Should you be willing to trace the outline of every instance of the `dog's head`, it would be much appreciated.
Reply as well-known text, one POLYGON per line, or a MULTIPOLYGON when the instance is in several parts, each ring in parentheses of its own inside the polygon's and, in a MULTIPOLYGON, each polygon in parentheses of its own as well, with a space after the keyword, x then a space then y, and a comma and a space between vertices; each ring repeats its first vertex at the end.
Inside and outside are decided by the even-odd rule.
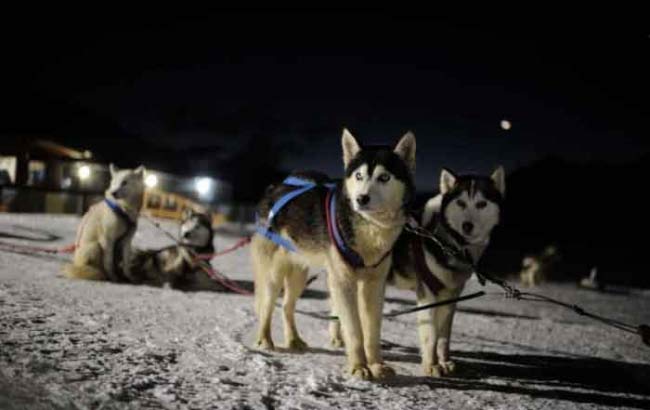
POLYGON ((212 222, 208 214, 197 212, 189 208, 183 211, 180 229, 180 233, 181 243, 194 247, 201 248, 210 246, 213 239, 213 235, 212 222))
POLYGON ((468 244, 486 242, 493 228, 499 223, 501 207, 505 193, 505 171, 500 165, 489 177, 468 175, 456 176, 451 170, 443 169, 440 179, 440 189, 442 200, 440 212, 446 224, 465 239, 468 244))
POLYGON ((405 206, 412 199, 414 192, 413 176, 415 171, 416 140, 411 132, 406 133, 393 148, 383 146, 375 147, 363 147, 348 130, 344 129, 342 138, 343 158, 345 169, 344 190, 350 201, 353 210, 369 221, 383 226, 390 225, 396 218, 400 216, 405 206))
POLYGON ((106 191, 106 196, 118 201, 123 201, 130 205, 134 206, 142 201, 145 184, 144 183, 144 177, 145 169, 142 165, 135 169, 119 169, 111 163, 109 167, 111 178, 109 187, 106 191))

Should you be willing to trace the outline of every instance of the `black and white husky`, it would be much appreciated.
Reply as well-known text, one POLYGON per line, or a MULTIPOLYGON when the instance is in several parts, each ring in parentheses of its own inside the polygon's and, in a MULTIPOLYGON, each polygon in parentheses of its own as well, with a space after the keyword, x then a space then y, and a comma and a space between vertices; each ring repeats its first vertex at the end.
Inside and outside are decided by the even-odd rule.
MULTIPOLYGON (((499 222, 502 203, 505 192, 505 174, 502 167, 498 167, 490 177, 467 175, 458 176, 448 170, 443 170, 440 179, 440 194, 430 199, 426 204, 419 223, 437 238, 439 243, 425 239, 406 231, 399 238, 393 251, 393 268, 387 282, 399 288, 416 290, 418 305, 430 304, 436 300, 452 299, 459 296, 465 284, 489 243, 492 230, 499 222), (454 257, 444 251, 443 246, 453 249, 454 253, 465 257, 454 257)), ((421 346, 423 371, 425 375, 438 377, 452 372, 455 367, 449 356, 449 346, 455 303, 418 312, 418 330, 421 346)), ((338 325, 333 321, 330 328, 333 345, 341 344, 338 325)))
POLYGON ((289 350, 304 350, 307 346, 298 333, 294 318, 295 305, 306 284, 309 266, 325 267, 328 273, 328 283, 336 313, 340 318, 345 341, 348 370, 352 376, 364 379, 389 377, 395 372, 383 362, 380 349, 380 331, 385 282, 391 265, 391 255, 394 244, 401 232, 406 219, 406 205, 413 192, 413 174, 415 167, 415 137, 410 133, 405 134, 394 147, 364 147, 345 129, 342 138, 344 176, 343 182, 335 183, 322 174, 310 173, 293 174, 280 185, 270 187, 258 206, 258 214, 262 223, 250 246, 255 277, 255 300, 259 323, 256 345, 264 349, 273 349, 274 345, 271 335, 271 319, 276 298, 284 287, 284 302, 285 342, 289 350))
POLYGON ((131 268, 138 279, 143 283, 155 286, 160 286, 167 284, 175 288, 184 288, 195 280, 194 275, 200 270, 196 260, 196 255, 208 255, 214 253, 213 239, 214 234, 209 214, 199 213, 187 208, 183 213, 179 230, 180 236, 179 244, 156 250, 136 250, 133 256, 131 268))

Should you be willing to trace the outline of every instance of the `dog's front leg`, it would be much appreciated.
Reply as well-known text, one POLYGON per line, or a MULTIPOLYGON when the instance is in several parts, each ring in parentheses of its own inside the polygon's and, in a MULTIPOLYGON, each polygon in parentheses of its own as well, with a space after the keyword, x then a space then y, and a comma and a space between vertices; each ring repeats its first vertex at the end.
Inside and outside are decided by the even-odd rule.
POLYGON ((124 274, 130 281, 135 283, 136 281, 135 277, 132 274, 131 264, 132 256, 132 249, 131 245, 133 234, 132 232, 128 237, 124 239, 120 245, 122 249, 121 250, 122 259, 121 263, 124 274))
POLYGON ((100 239, 100 243, 103 249, 103 269, 110 281, 117 282, 119 281, 115 271, 116 268, 114 254, 115 256, 115 247, 116 241, 114 237, 106 235, 100 239))
MULTIPOLYGON (((456 303, 437 307, 434 312, 434 321, 436 328, 437 337, 436 350, 438 362, 438 367, 443 375, 451 374, 455 369, 455 363, 449 359, 449 348, 451 332, 454 314, 456 309, 456 303)), ((440 300, 446 300, 458 297, 462 291, 463 287, 453 289, 442 289, 438 295, 440 300)))
POLYGON ((334 307, 333 301, 330 298, 331 311, 331 315, 337 319, 330 321, 329 326, 330 341, 330 345, 335 348, 340 348, 344 346, 343 338, 342 337, 340 320, 338 318, 338 315, 334 307))
POLYGON ((359 281, 359 294, 358 292, 361 324, 363 331, 364 347, 369 369, 370 369, 374 378, 381 379, 395 375, 395 371, 383 362, 380 343, 383 306, 388 263, 386 267, 378 268, 386 272, 377 272, 359 281))
POLYGON ((359 313, 357 299, 358 286, 354 278, 349 275, 345 275, 330 268, 328 274, 328 281, 334 310, 337 314, 341 324, 349 371, 352 376, 366 380, 370 379, 372 374, 368 366, 364 350, 364 345, 362 329, 359 317, 359 313))
MULTIPOLYGON (((437 365, 438 362, 436 352, 437 333, 434 324, 434 309, 421 310, 417 314, 417 326, 420 343, 422 370, 425 376, 439 377, 441 374, 440 369, 437 365)), ((418 306, 429 304, 434 302, 434 296, 424 283, 418 281, 416 290, 418 306)))

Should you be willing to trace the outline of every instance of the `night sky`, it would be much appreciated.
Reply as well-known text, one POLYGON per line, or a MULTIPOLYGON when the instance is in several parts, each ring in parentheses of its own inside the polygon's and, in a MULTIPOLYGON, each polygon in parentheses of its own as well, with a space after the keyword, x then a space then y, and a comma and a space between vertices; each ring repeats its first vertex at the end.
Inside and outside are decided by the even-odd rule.
POLYGON ((281 12, 213 11, 209 13, 156 13, 87 11, 85 16, 42 14, 3 15, 2 20, 3 99, 5 115, 0 133, 51 135, 80 134, 85 148, 93 149, 93 139, 114 133, 122 138, 105 157, 114 161, 128 145, 128 138, 138 138, 170 152, 203 151, 203 160, 192 163, 180 172, 209 174, 220 163, 265 140, 267 146, 287 154, 279 156, 283 168, 316 168, 338 176, 341 171, 339 138, 342 127, 347 126, 366 143, 391 143, 407 130, 414 130, 418 143, 418 187, 433 188, 442 165, 460 171, 487 172, 500 163, 510 170, 550 154, 573 160, 631 161, 650 150, 650 24, 638 18, 544 18, 522 17, 442 18, 415 11, 334 12, 281 12), (499 128, 502 118, 513 122, 510 132, 499 128))

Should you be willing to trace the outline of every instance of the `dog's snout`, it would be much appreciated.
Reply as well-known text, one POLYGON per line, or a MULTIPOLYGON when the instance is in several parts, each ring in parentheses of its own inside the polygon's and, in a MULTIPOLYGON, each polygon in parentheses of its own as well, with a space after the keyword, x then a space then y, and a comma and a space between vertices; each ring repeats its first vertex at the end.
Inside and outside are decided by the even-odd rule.
POLYGON ((356 200, 359 205, 363 206, 367 205, 370 201, 370 196, 366 194, 362 194, 362 195, 357 196, 356 200))
POLYGON ((469 234, 473 231, 474 227, 474 224, 471 222, 466 222, 468 221, 462 223, 462 229, 465 234, 469 234))

